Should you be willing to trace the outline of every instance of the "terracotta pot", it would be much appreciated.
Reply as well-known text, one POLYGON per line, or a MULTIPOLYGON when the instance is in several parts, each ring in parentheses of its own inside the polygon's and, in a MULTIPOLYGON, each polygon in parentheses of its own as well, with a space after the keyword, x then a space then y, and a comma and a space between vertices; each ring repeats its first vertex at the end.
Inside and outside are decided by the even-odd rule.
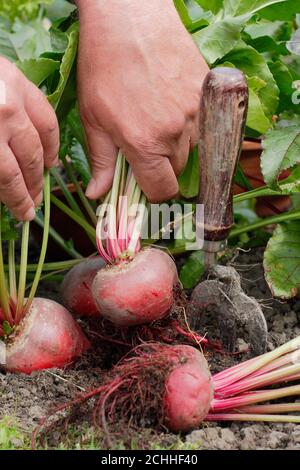
MULTIPOLYGON (((260 158, 262 151, 261 141, 255 141, 245 140, 243 144, 243 148, 240 160, 240 164, 245 175, 254 189, 265 185, 260 167, 260 158)), ((291 199, 286 196, 277 196, 273 197, 258 198, 256 205, 256 211, 259 217, 266 217, 278 214, 287 211, 291 205, 291 199)), ((247 189, 236 184, 234 188, 234 194, 239 194, 247 191, 247 189)), ((290 173, 289 171, 285 171, 280 175, 280 179, 286 178, 290 173)))
MULTIPOLYGON (((73 242, 74 247, 82 256, 89 256, 97 250, 83 229, 75 222, 67 216, 58 208, 53 203, 51 206, 51 218, 50 222, 52 227, 67 241, 69 240, 73 242)), ((66 260, 71 258, 63 249, 59 247, 55 241, 49 236, 47 255, 47 259, 53 261, 66 260)), ((42 229, 36 224, 32 222, 32 234, 35 241, 40 245, 42 238, 42 229)), ((83 209, 83 213, 85 213, 79 198, 73 185, 69 184, 68 186, 69 190, 73 195, 79 207, 83 209)), ((61 188, 53 188, 52 193, 63 202, 68 205, 60 189, 61 188)))

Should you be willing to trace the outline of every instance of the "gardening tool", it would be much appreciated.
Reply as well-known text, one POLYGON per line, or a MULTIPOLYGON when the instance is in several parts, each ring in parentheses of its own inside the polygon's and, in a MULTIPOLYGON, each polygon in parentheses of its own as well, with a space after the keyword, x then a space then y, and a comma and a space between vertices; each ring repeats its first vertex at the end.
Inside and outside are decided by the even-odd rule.
POLYGON ((198 202, 204 205, 204 240, 205 264, 209 278, 197 286, 193 292, 190 313, 194 326, 201 311, 200 321, 204 311, 214 307, 217 315, 222 341, 230 350, 234 349, 238 333, 243 339, 247 335, 252 350, 256 355, 265 352, 267 341, 267 327, 264 315, 257 301, 247 296, 241 289, 240 276, 232 267, 220 266, 215 265, 217 254, 226 247, 226 240, 234 221, 233 216, 233 187, 235 173, 242 146, 248 103, 248 89, 245 77, 238 69, 220 67, 210 71, 203 86, 201 105, 201 118, 199 150, 201 173, 200 189, 198 202))

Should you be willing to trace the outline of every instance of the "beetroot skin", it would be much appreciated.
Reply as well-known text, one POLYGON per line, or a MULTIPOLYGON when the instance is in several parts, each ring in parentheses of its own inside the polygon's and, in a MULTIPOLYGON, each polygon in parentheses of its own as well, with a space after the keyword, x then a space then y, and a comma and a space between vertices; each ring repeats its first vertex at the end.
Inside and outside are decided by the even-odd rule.
POLYGON ((71 315, 64 307, 53 301, 47 299, 37 298, 33 300, 31 307, 19 326, 16 334, 8 345, 5 368, 9 371, 18 372, 29 374, 34 371, 56 367, 63 367, 70 363, 88 349, 90 344, 78 325, 71 315))
POLYGON ((100 257, 96 257, 84 261, 71 269, 65 277, 62 286, 62 291, 63 303, 66 307, 69 310, 74 314, 80 316, 91 316, 89 317, 100 316, 92 294, 92 284, 97 273, 100 270, 105 266, 104 260, 100 257))
POLYGON ((168 428, 175 432, 186 432, 195 429, 200 425, 207 415, 210 408, 214 393, 211 375, 208 366, 207 362, 203 354, 193 347, 184 345, 173 347, 174 358, 172 362, 176 364, 166 381, 165 389, 164 406, 165 423, 168 428))
POLYGON ((132 261, 117 265, 109 266, 105 269, 100 270, 94 280, 92 288, 93 295, 99 312, 113 323, 120 326, 131 326, 146 323, 150 323, 163 317, 168 313, 173 303, 173 288, 177 284, 178 280, 177 270, 174 262, 166 253, 157 249, 149 248, 139 252, 132 261))

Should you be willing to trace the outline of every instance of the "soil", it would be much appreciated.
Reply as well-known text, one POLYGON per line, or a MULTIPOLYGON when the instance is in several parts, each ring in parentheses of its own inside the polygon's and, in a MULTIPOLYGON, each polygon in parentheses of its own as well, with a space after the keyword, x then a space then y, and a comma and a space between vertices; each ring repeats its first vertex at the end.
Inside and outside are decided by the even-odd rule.
MULTIPOLYGON (((99 385, 106 370, 119 359, 120 353, 119 347, 100 340, 93 334, 95 348, 71 368, 64 370, 54 370, 36 373, 29 376, 0 373, 0 416, 15 416, 22 429, 29 431, 33 430, 39 421, 55 406, 69 401, 82 391, 99 385)), ((184 445, 180 448, 219 449, 223 450, 238 449, 242 450, 263 449, 282 449, 293 450, 300 449, 300 426, 291 424, 274 424, 226 423, 219 425, 212 423, 205 423, 201 429, 180 437, 184 445)), ((274 300, 264 280, 261 262, 263 252, 259 249, 247 253, 241 252, 231 264, 237 269, 242 278, 242 286, 247 294, 256 298, 264 312, 269 327, 268 350, 273 348, 300 334, 300 298, 285 302, 274 300)), ((131 436, 140 448, 149 449, 154 445, 167 448, 178 442, 178 436, 168 433, 157 433, 150 430, 136 429, 136 436, 131 436)), ((215 372, 247 358, 247 339, 240 330, 235 346, 241 353, 240 357, 210 352, 208 358, 212 371, 215 372)), ((60 301, 59 284, 47 283, 41 287, 39 295, 60 301)), ((58 426, 52 434, 48 445, 57 446, 65 434, 65 429, 60 430, 58 426)), ((75 422, 77 434, 85 436, 87 424, 82 422, 84 415, 75 422)), ((129 438, 125 429, 124 435, 119 434, 118 438, 126 446, 130 446, 129 438)), ((210 331, 217 338, 218 331, 210 331)), ((84 329, 89 329, 86 324, 82 323, 84 329)), ((108 448, 103 439, 103 448, 108 448)))

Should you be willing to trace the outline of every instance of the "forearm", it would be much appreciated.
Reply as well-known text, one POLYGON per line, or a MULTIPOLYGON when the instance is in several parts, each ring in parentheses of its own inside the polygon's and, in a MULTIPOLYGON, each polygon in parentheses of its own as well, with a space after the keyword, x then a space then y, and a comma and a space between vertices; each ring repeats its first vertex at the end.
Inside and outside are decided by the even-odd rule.
POLYGON ((142 41, 142 37, 155 35, 163 30, 168 29, 170 34, 176 34, 179 29, 185 30, 172 0, 145 0, 75 0, 79 13, 81 33, 82 37, 87 35, 99 37, 99 33, 101 32, 102 41, 106 42, 105 37, 109 43, 116 40, 120 43, 122 34, 128 35, 132 41, 142 41))
POLYGON ((78 6, 79 14, 83 17, 90 17, 97 13, 113 15, 115 13, 117 14, 121 12, 124 17, 128 16, 129 11, 137 14, 137 16, 150 14, 154 11, 161 11, 170 7, 175 10, 173 0, 163 0, 163 4, 161 0, 152 0, 150 3, 149 0, 79 0, 72 1, 78 6))

